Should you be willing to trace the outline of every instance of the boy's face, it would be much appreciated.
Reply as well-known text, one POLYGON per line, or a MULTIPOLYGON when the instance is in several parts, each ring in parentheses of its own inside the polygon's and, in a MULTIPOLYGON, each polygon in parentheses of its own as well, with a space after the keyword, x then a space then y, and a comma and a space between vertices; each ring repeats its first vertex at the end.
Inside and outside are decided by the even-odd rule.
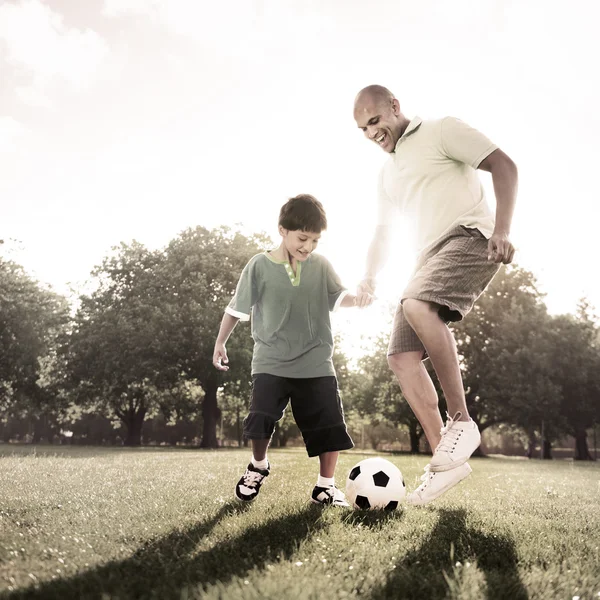
POLYGON ((321 233, 310 232, 299 230, 288 230, 280 227, 280 233, 282 236, 284 245, 288 253, 294 258, 299 261, 305 261, 316 248, 321 237, 321 233))

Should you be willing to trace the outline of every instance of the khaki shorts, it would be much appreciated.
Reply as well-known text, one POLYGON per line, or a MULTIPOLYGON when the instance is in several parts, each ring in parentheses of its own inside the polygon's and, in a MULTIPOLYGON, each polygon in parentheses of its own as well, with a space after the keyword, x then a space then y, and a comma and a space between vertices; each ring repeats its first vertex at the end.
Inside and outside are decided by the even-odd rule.
POLYGON ((392 333, 388 348, 388 355, 411 351, 422 351, 426 357, 426 351, 421 341, 404 316, 402 302, 406 299, 415 299, 432 302, 440 305, 438 313, 443 322, 460 321, 469 313, 478 297, 482 294, 500 268, 500 264, 487 261, 487 249, 488 241, 479 230, 458 226, 447 233, 428 251, 420 257, 411 279, 403 293, 394 318, 392 333))

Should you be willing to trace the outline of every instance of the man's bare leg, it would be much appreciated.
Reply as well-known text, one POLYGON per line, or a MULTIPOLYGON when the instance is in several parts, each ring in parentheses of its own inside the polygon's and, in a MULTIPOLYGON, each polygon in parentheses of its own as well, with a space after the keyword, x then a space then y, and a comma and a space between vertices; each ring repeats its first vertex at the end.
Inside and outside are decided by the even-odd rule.
POLYGON ((400 384, 403 394, 421 425, 431 448, 435 450, 440 440, 440 433, 443 423, 438 404, 438 396, 430 376, 422 361, 423 354, 420 350, 395 354, 388 356, 388 364, 396 376, 400 384))
MULTIPOLYGON (((462 473, 466 477, 470 471, 468 465, 464 468, 465 463, 481 443, 481 437, 478 427, 470 418, 466 405, 465 396, 454 337, 444 322, 438 316, 438 304, 411 299, 406 299, 403 304, 405 317, 427 350, 445 395, 450 415, 430 463, 430 470, 438 474, 461 467, 454 475, 458 477, 462 473)), ((436 478, 441 490, 445 487, 441 485, 447 477, 448 484, 452 484, 452 475, 443 475, 436 478)))
POLYGON ((404 314, 409 323, 419 337, 426 349, 444 392, 449 414, 453 416, 458 412, 462 413, 459 420, 469 421, 470 417, 467 409, 463 383, 459 363, 455 339, 448 327, 440 318, 438 314, 439 305, 435 303, 412 299, 405 299, 403 303, 404 314))

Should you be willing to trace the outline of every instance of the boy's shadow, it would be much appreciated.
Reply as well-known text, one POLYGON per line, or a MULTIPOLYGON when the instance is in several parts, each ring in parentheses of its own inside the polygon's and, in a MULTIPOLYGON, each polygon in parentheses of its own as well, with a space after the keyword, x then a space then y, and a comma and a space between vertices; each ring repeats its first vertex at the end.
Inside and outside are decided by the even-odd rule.
POLYGON ((430 534, 418 550, 408 553, 396 567, 382 586, 373 590, 369 596, 370 600, 399 599, 422 599, 426 597, 430 600, 447 597, 448 587, 444 574, 451 576, 456 562, 461 562, 463 569, 468 561, 477 561, 477 566, 484 574, 487 586, 486 599, 491 600, 525 600, 529 597, 518 573, 518 559, 513 542, 509 537, 487 534, 466 525, 466 510, 445 510, 439 510, 439 520, 430 534), (423 592, 424 583, 428 589, 427 597, 423 592), (451 558, 451 543, 455 549, 451 558))
POLYGON ((241 534, 200 552, 194 552, 200 542, 225 517, 246 510, 248 505, 227 504, 211 519, 171 533, 139 548, 133 556, 121 561, 114 561, 64 579, 43 583, 36 588, 28 588, 0 596, 9 600, 54 600, 100 598, 103 594, 123 600, 131 598, 181 598, 181 588, 200 585, 205 586, 218 582, 224 583, 237 576, 242 576, 256 568, 264 568, 267 564, 292 555, 299 543, 324 526, 321 507, 309 505, 297 512, 245 528, 241 534))

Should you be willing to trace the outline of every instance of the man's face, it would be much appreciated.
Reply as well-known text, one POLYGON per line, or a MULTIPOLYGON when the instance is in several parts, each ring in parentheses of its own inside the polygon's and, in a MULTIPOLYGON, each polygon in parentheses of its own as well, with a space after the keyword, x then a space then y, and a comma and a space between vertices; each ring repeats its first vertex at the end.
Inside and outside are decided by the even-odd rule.
POLYGON ((396 144, 402 133, 402 122, 400 118, 400 107, 398 101, 395 99, 387 101, 370 97, 357 100, 354 111, 354 117, 358 126, 364 133, 367 138, 377 144, 385 151, 389 153, 394 151, 396 144))
POLYGON ((289 254, 298 261, 305 261, 316 248, 321 237, 321 233, 310 232, 299 230, 288 230, 281 227, 280 232, 283 238, 285 246, 289 254))

